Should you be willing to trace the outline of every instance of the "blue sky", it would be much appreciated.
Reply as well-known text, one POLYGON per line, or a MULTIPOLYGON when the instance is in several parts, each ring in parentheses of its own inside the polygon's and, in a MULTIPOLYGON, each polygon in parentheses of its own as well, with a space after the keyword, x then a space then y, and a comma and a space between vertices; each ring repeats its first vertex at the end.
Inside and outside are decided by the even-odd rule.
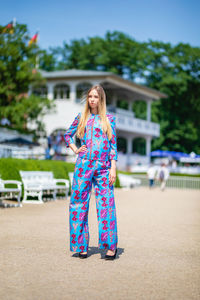
POLYGON ((150 39, 176 44, 180 42, 188 43, 194 46, 200 46, 200 35, 199 31, 200 25, 200 0, 142 0, 138 1, 132 0, 103 0, 99 1, 91 0, 73 1, 53 0, 38 0, 32 1, 26 0, 10 0, 8 1, 1 1, 0 16, 0 24, 5 25, 15 17, 18 23, 23 23, 27 24, 31 36, 39 29, 40 33, 39 42, 39 46, 46 49, 51 46, 62 46, 63 41, 69 42, 74 39, 86 38, 92 36, 99 36, 103 37, 108 30, 112 31, 116 30, 124 32, 139 41, 146 41, 150 39))

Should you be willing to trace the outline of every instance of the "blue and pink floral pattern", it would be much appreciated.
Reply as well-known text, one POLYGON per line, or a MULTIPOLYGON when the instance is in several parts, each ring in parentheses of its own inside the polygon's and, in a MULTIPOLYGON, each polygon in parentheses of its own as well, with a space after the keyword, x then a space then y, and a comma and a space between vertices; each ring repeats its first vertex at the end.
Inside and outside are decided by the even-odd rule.
MULTIPOLYGON (((106 115, 110 123, 112 131, 112 137, 110 141, 107 136, 102 129, 100 117, 98 114, 90 114, 85 129, 84 135, 81 140, 81 146, 86 144, 87 150, 79 153, 79 156, 86 159, 97 160, 107 160, 109 159, 117 161, 117 150, 116 129, 116 125, 115 118, 112 114, 108 113, 106 115)), ((69 144, 74 143, 73 137, 77 130, 81 114, 80 112, 75 118, 73 122, 64 135, 65 142, 67 147, 69 147, 69 144)))
POLYGON ((70 250, 74 252, 84 252, 88 251, 89 239, 88 213, 89 209, 89 202, 92 188, 92 184, 94 184, 99 233, 99 238, 98 245, 99 249, 107 249, 116 250, 118 241, 117 232, 117 228, 116 211, 114 197, 114 186, 109 184, 109 172, 111 165, 111 161, 91 160, 85 159, 81 157, 77 157, 74 171, 69 209, 70 220, 70 250))
MULTIPOLYGON (((109 174, 111 166, 111 160, 117 160, 117 145, 116 138, 115 117, 107 113, 107 117, 110 122, 112 131, 112 137, 109 142, 107 135, 103 132, 99 115, 91 114, 90 115, 87 121, 83 138, 81 140, 81 146, 86 144, 87 150, 79 153, 75 164, 69 208, 70 222, 70 250, 74 252, 84 252, 88 251, 89 239, 88 213, 89 209, 89 202, 93 183, 94 184, 99 233, 99 240, 98 245, 100 249, 107 249, 116 250, 118 242, 116 212, 114 196, 114 186, 109 184, 109 174)), ((77 130, 81 114, 80 112, 75 118, 73 122, 64 135, 67 148, 72 142, 74 144, 73 137, 77 130)))

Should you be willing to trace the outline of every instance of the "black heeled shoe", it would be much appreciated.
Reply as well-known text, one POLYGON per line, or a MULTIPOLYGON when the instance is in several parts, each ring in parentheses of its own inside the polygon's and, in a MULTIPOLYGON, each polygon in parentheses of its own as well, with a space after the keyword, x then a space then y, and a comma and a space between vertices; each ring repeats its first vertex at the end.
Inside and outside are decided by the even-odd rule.
POLYGON ((117 250, 117 248, 114 255, 107 255, 106 253, 105 257, 105 260, 114 260, 116 258, 117 250))
POLYGON ((88 253, 84 254, 79 253, 79 258, 83 259, 86 258, 87 258, 87 254, 88 253))

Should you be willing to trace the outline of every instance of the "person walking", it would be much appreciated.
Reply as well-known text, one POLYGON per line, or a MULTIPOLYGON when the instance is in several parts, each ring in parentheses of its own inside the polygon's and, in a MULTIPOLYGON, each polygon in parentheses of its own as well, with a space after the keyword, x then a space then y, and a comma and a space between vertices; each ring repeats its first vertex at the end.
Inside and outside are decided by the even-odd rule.
POLYGON ((150 164, 150 168, 149 166, 147 173, 147 176, 149 180, 149 188, 152 188, 154 186, 154 182, 156 175, 156 169, 154 165, 152 164, 150 164))
POLYGON ((82 112, 77 114, 73 122, 64 135, 66 146, 71 148, 78 156, 75 163, 69 208, 70 238, 70 250, 74 252, 78 252, 80 258, 87 258, 89 241, 88 213, 89 209, 89 202, 93 183, 95 192, 99 234, 98 249, 108 249, 104 259, 113 260, 116 258, 118 240, 116 211, 114 195, 114 183, 116 179, 117 144, 116 137, 116 124, 115 117, 106 111, 106 96, 103 87, 97 84, 88 90, 84 107, 82 112), (81 147, 77 148, 73 140, 75 132, 81 143, 81 147))
POLYGON ((159 180, 161 184, 160 185, 161 190, 164 191, 166 186, 166 183, 169 177, 169 172, 168 168, 167 168, 165 163, 162 163, 160 169, 158 171, 157 176, 157 180, 159 180))

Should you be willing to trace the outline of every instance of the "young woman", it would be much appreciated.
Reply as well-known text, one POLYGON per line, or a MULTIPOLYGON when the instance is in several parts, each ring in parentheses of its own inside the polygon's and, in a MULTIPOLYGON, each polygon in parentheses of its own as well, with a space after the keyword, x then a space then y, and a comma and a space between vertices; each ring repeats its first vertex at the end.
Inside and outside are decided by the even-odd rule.
POLYGON ((100 85, 95 85, 87 92, 86 101, 83 111, 76 116, 73 122, 64 135, 66 146, 71 148, 78 156, 75 165, 71 192, 71 196, 69 208, 70 221, 70 250, 79 253, 79 258, 87 258, 89 239, 88 215, 90 195, 91 195, 92 183, 94 184, 99 231, 99 241, 98 245, 99 249, 107 249, 105 259, 112 260, 116 258, 118 240, 117 231, 117 227, 116 212, 114 196, 114 188, 113 184, 116 179, 117 146, 116 137, 115 117, 106 112, 106 96, 104 90, 100 85), (81 142, 81 147, 77 148, 72 139, 75 133, 81 142))

